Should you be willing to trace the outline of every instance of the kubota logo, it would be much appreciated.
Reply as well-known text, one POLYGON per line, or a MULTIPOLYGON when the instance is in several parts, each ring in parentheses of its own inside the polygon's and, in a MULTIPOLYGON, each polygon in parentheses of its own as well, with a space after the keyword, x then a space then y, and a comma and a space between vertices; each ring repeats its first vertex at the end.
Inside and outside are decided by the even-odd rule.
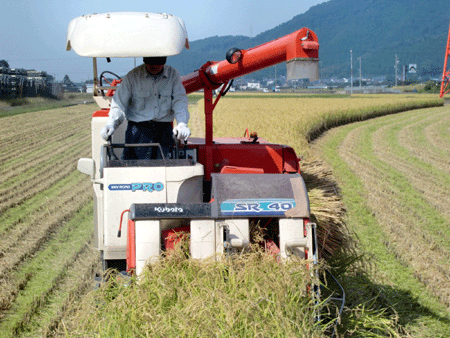
POLYGON ((154 207, 154 211, 155 211, 159 213, 181 213, 183 212, 183 208, 177 207, 154 207))
POLYGON ((114 191, 118 191, 131 190, 132 192, 139 191, 150 192, 157 191, 161 191, 164 189, 164 185, 160 182, 156 182, 158 183, 142 183, 120 184, 110 184, 108 187, 109 190, 114 191))

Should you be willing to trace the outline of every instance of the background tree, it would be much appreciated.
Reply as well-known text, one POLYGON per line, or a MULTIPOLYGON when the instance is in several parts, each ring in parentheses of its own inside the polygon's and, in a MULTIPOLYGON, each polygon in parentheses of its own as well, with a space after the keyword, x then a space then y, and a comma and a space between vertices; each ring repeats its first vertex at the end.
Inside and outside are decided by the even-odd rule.
POLYGON ((0 60, 0 67, 10 68, 9 65, 9 63, 5 60, 0 60))
POLYGON ((49 74, 48 73, 44 71, 43 74, 43 75, 49 82, 53 82, 54 80, 54 76, 49 74))
POLYGON ((68 86, 74 86, 74 84, 70 79, 70 77, 66 74, 63 79, 63 84, 67 85, 68 86))

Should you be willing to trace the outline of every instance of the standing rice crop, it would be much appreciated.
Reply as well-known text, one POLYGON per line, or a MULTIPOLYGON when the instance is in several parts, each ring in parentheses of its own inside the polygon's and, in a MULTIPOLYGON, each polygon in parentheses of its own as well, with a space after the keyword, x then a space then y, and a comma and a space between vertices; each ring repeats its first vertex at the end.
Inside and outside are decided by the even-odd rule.
POLYGON ((185 253, 179 248, 173 253, 153 264, 137 279, 112 278, 97 292, 91 297, 85 298, 82 311, 68 332, 73 336, 130 337, 146 336, 153 337, 322 337, 324 328, 314 321, 314 309, 318 306, 312 303, 308 286, 311 282, 311 271, 307 269, 305 262, 294 259, 281 264, 271 255, 259 251, 222 259, 202 261, 187 259, 185 253))

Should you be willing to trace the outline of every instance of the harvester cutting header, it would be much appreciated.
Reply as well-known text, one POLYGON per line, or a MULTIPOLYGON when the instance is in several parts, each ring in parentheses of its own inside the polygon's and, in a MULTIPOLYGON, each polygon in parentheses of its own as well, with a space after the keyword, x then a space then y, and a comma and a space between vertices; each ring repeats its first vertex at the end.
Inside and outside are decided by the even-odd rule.
MULTIPOLYGON (((209 61, 190 74, 181 77, 182 89, 188 94, 203 89, 205 110, 205 138, 191 138, 166 149, 159 143, 126 143, 125 131, 128 125, 137 121, 125 119, 116 125, 106 141, 101 135, 113 112, 115 103, 125 91, 131 76, 127 75, 123 83, 119 77, 109 86, 103 86, 103 72, 98 78, 96 58, 132 57, 159 58, 175 55, 190 47, 184 21, 172 15, 147 13, 107 13, 82 16, 70 21, 67 40, 67 50, 73 49, 79 55, 93 58, 94 78, 94 97, 101 109, 93 113, 92 122, 92 159, 80 159, 78 165, 80 171, 91 176, 94 188, 96 245, 102 254, 104 269, 112 267, 140 273, 147 262, 157 258, 163 250, 170 250, 174 243, 175 234, 182 232, 190 234, 190 253, 192 258, 203 259, 244 249, 251 241, 250 231, 253 223, 266 229, 265 244, 267 249, 284 259, 294 254, 313 261, 317 259, 315 225, 309 222, 309 201, 305 185, 300 173, 299 161, 293 149, 288 146, 269 143, 260 138, 229 138, 213 139, 213 111, 220 98, 226 94, 234 78, 283 62, 287 63, 287 79, 318 79, 318 39, 313 31, 304 28, 278 39, 250 49, 231 48, 222 62, 209 61), (152 149, 158 156, 134 159, 127 158, 127 149, 144 148, 152 149), (221 87, 220 93, 213 99, 213 91, 221 87), (121 221, 127 212, 128 222, 121 221)), ((146 109, 152 95, 157 98, 168 96, 177 124, 173 131, 178 137, 187 138, 182 114, 177 114, 179 102, 175 102, 175 90, 168 94, 152 91, 139 91, 146 109)), ((161 72, 155 75, 165 75, 171 67, 163 64, 161 72)), ((149 64, 144 58, 145 65, 140 68, 152 75, 149 64)))

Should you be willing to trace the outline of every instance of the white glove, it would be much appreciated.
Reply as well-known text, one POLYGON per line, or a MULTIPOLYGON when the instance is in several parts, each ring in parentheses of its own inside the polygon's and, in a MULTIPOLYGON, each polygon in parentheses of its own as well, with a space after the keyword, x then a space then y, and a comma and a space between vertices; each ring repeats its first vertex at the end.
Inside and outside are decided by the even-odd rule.
POLYGON ((190 131, 186 124, 184 123, 178 123, 176 127, 173 130, 173 135, 177 137, 179 141, 180 140, 184 140, 186 141, 190 135, 190 131))
POLYGON ((100 133, 100 135, 106 142, 108 139, 120 125, 124 120, 125 119, 125 115, 121 109, 116 102, 114 98, 113 97, 111 104, 110 112, 109 112, 108 116, 109 116, 108 120, 106 124, 102 129, 100 133))
POLYGON ((115 129, 114 125, 106 124, 102 129, 100 133, 101 136, 106 142, 110 136, 114 133, 115 129))

